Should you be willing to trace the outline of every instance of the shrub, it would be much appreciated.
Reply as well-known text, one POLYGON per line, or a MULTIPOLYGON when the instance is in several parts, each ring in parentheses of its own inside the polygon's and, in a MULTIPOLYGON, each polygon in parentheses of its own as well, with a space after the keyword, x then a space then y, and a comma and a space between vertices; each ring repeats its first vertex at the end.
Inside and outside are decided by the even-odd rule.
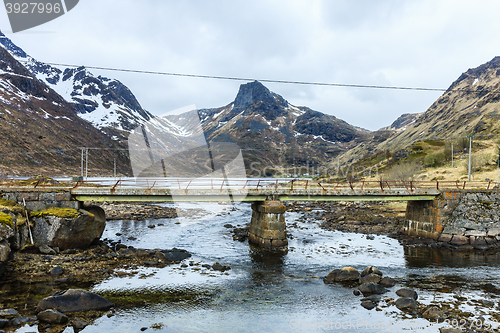
POLYGON ((401 163, 397 164, 388 170, 386 170, 382 176, 382 180, 409 180, 407 181, 414 180, 415 175, 422 169, 421 164, 415 161, 411 161, 413 162, 409 162, 401 163))
POLYGON ((431 167, 436 167, 442 165, 445 160, 445 156, 444 152, 438 152, 436 153, 430 154, 425 157, 424 162, 425 165, 431 167))

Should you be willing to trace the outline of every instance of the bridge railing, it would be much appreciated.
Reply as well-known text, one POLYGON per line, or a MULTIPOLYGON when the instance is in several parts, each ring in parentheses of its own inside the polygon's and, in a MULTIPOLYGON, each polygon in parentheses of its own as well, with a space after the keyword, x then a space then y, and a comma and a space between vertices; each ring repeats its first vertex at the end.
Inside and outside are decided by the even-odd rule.
POLYGON ((443 190, 464 190, 481 189, 490 190, 499 188, 499 183, 490 181, 486 182, 478 181, 414 181, 392 180, 368 181, 337 181, 337 182, 317 180, 306 178, 198 178, 128 178, 120 179, 106 178, 72 182, 68 181, 56 183, 43 180, 18 180, 10 178, 0 179, 0 188, 68 188, 68 189, 81 187, 108 188, 114 189, 121 188, 171 189, 182 190, 212 190, 239 189, 246 190, 285 189, 289 191, 302 190, 347 191, 362 191, 373 190, 382 191, 398 189, 410 191, 430 189, 443 190))

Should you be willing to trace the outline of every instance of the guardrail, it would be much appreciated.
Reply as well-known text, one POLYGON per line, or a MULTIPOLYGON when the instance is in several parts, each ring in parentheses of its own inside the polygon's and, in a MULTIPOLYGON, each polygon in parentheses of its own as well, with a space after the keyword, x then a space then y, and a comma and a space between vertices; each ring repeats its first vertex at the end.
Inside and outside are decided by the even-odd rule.
POLYGON ((432 189, 441 190, 488 190, 500 188, 498 182, 438 181, 405 181, 401 180, 365 181, 325 182, 318 180, 299 178, 261 178, 257 179, 231 178, 137 178, 116 179, 104 178, 84 181, 52 183, 42 180, 28 181, 30 180, 0 179, 0 188, 7 189, 11 188, 38 189, 73 189, 81 187, 106 188, 113 190, 119 188, 169 189, 184 190, 197 189, 214 190, 233 189, 252 190, 269 189, 273 188, 277 190, 281 188, 289 191, 298 190, 316 190, 333 191, 350 190, 354 191, 373 190, 379 190, 383 193, 385 190, 402 189, 409 191, 432 189))

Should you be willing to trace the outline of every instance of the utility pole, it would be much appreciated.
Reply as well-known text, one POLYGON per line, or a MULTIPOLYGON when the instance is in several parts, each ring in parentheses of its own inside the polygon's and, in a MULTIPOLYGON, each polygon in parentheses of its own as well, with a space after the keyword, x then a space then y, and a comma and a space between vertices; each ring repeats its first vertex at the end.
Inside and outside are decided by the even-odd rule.
POLYGON ((85 180, 87 180, 88 176, 88 160, 89 150, 90 149, 86 148, 86 161, 85 176, 85 180))
POLYGON ((468 181, 471 181, 471 153, 472 137, 474 136, 470 135, 469 148, 469 157, 468 174, 468 181))
POLYGON ((116 178, 116 156, 114 159, 114 178, 116 178))
POLYGON ((451 154, 452 168, 453 168, 454 161, 453 158, 454 157, 453 154, 453 142, 451 142, 451 154))
POLYGON ((81 151, 81 176, 83 180, 84 172, 84 149, 82 146, 81 151))

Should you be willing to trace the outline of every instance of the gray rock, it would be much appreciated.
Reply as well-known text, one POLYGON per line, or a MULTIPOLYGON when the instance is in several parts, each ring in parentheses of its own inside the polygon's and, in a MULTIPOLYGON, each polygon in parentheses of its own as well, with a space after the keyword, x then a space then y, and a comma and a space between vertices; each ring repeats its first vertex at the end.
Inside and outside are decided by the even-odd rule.
POLYGON ((14 309, 0 309, 0 318, 7 319, 9 319, 20 316, 20 314, 14 309))
POLYGON ((0 319, 0 329, 1 329, 7 326, 9 322, 9 320, 7 319, 0 319))
POLYGON ((88 324, 88 323, 76 317, 71 321, 71 325, 75 330, 76 331, 83 330, 88 324))
POLYGON ((442 242, 446 242, 446 243, 450 242, 453 236, 452 234, 447 234, 443 233, 439 236, 438 241, 442 242))
POLYGON ((500 228, 490 228, 487 233, 487 235, 492 237, 499 236, 500 234, 500 228))
POLYGON ((37 318, 33 316, 29 317, 24 316, 20 317, 17 317, 13 319, 10 320, 8 326, 20 326, 28 323, 32 323, 37 321, 37 318))
POLYGON ((438 320, 441 321, 445 319, 444 316, 444 311, 443 311, 439 308, 435 306, 431 306, 427 310, 426 309, 422 315, 424 318, 434 322, 438 320))
POLYGON ((416 310, 418 306, 418 305, 415 299, 414 298, 406 297, 402 297, 397 300, 396 300, 395 304, 398 309, 403 311, 412 310, 416 310))
POLYGON ((381 279, 379 283, 381 285, 384 287, 389 288, 393 287, 396 283, 396 282, 393 278, 387 277, 385 277, 381 279))
POLYGON ((42 245, 39 247, 39 251, 44 254, 55 255, 58 253, 53 249, 47 245, 42 245))
POLYGON ((448 225, 443 229, 443 233, 446 234, 458 235, 462 235, 465 233, 466 229, 462 227, 457 227, 453 225, 448 225))
POLYGON ((62 313, 58 311, 51 309, 50 309, 39 312, 37 315, 38 320, 51 324, 63 324, 67 322, 68 321, 68 317, 62 313))
POLYGON ((441 333, 462 333, 463 331, 461 329, 457 328, 440 328, 439 331, 441 333))
POLYGON ((372 274, 370 274, 360 277, 359 282, 362 283, 370 283, 368 282, 375 283, 379 283, 381 280, 381 275, 370 273, 372 274))
POLYGON ((322 280, 326 283, 342 282, 357 281, 359 278, 359 274, 358 270, 352 267, 344 267, 341 269, 334 269, 322 280))
POLYGON ((486 230, 467 230, 464 234, 464 236, 469 236, 482 237, 486 237, 487 235, 487 234, 486 230))
POLYGON ((471 236, 469 240, 470 244, 473 246, 483 246, 487 244, 485 238, 483 237, 471 236))
POLYGON ((4 262, 8 260, 11 250, 9 245, 6 240, 4 240, 0 242, 0 262, 4 262))
POLYGON ((469 241, 468 237, 456 235, 455 234, 450 242, 450 243, 454 245, 464 245, 469 243, 469 241))
POLYGON ((361 273, 361 277, 367 276, 367 275, 371 274, 375 274, 381 276, 384 274, 377 268, 373 266, 367 266, 361 273))
POLYGON ((55 266, 57 267, 53 267, 49 272, 50 275, 54 276, 58 276, 63 274, 63 269, 59 266, 55 266))
POLYGON ((397 290, 396 293, 398 296, 403 297, 412 298, 416 300, 418 299, 418 295, 416 291, 412 289, 408 288, 404 288, 397 290))
POLYGON ((42 311, 49 309, 54 309, 65 313, 98 310, 106 310, 112 307, 114 305, 104 298, 91 292, 79 289, 71 289, 59 292, 40 301, 36 309, 36 313, 42 311))
POLYGON ((370 301, 374 303, 377 303, 381 301, 381 297, 378 295, 372 295, 365 297, 360 300, 363 301, 370 301))
POLYGON ((377 294, 381 294, 386 292, 387 290, 382 286, 378 284, 372 283, 362 283, 358 288, 363 294, 364 295, 377 294))
POLYGON ((58 247, 63 250, 73 248, 88 248, 92 242, 98 239, 102 236, 106 223, 96 219, 94 215, 85 210, 79 210, 79 215, 75 218, 63 218, 54 216, 38 217, 34 219, 35 224, 33 229, 33 235, 34 241, 36 246, 47 245, 51 247, 58 247))
POLYGON ((366 300, 361 302, 361 306, 368 310, 370 310, 376 307, 376 303, 375 305, 372 301, 366 300))

